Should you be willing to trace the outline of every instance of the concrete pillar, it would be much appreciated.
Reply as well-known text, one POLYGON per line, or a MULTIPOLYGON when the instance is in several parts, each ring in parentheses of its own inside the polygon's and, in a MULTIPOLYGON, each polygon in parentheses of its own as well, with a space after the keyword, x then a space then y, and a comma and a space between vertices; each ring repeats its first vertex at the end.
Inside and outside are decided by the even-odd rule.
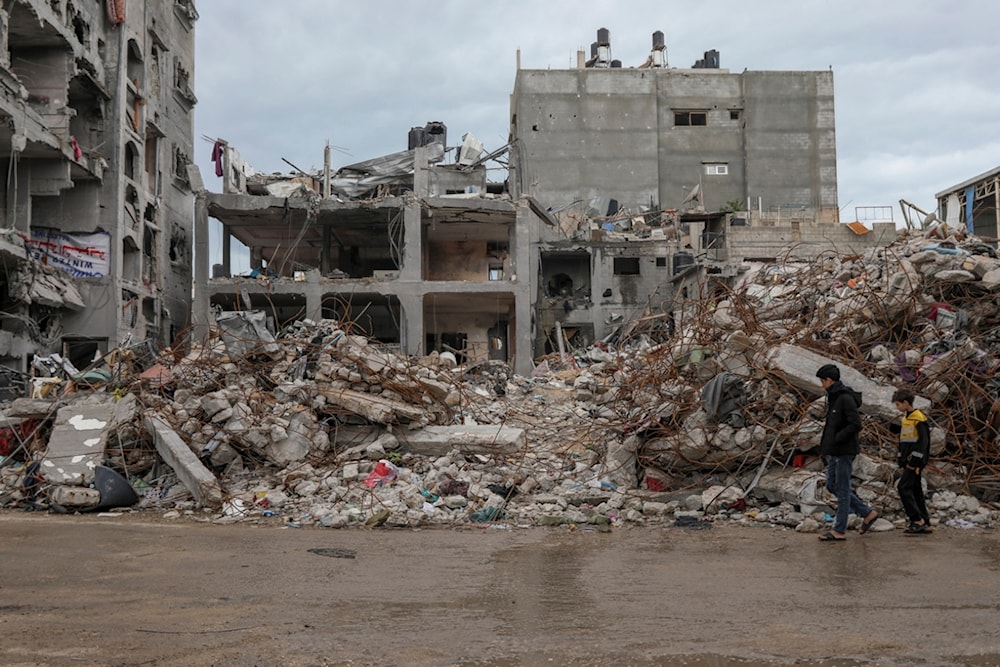
POLYGON ((311 270, 306 273, 307 280, 305 288, 305 296, 306 302, 305 317, 315 322, 322 319, 322 288, 320 284, 320 272, 316 270, 311 270))
POLYGON ((402 265, 400 269, 399 281, 421 281, 423 277, 421 205, 419 201, 413 201, 405 206, 403 216, 404 235, 402 253, 402 265))
POLYGON ((417 196, 422 197, 428 196, 430 192, 428 166, 428 151, 426 147, 418 147, 414 149, 414 192, 417 196))
POLYGON ((515 223, 509 235, 509 251, 512 264, 511 271, 512 290, 515 296, 514 313, 514 329, 510 334, 513 357, 508 360, 517 374, 528 376, 534 368, 533 357, 534 324, 533 316, 537 291, 538 271, 538 261, 535 240, 537 233, 535 226, 538 222, 526 201, 522 200, 518 204, 515 216, 515 223))
POLYGON ((195 259, 194 274, 194 298, 191 316, 191 320, 193 327, 192 338, 198 340, 205 338, 208 332, 209 321, 209 305, 208 282, 210 257, 209 252, 208 212, 207 201, 208 192, 202 190, 195 195, 194 242, 194 255, 195 259))
POLYGON ((222 232, 222 262, 224 275, 227 277, 232 277, 231 254, 231 241, 232 237, 230 229, 227 225, 223 225, 222 232))
POLYGON ((400 341, 402 350, 408 355, 422 355, 426 353, 424 349, 424 313, 423 296, 419 294, 399 295, 401 315, 400 320, 400 341))

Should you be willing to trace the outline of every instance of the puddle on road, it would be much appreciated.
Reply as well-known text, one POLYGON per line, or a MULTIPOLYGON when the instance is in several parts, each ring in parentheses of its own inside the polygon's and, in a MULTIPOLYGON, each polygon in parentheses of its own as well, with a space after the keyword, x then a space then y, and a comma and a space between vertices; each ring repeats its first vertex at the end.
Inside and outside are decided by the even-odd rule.
MULTIPOLYGON (((898 667, 914 665, 912 658, 901 658, 897 661, 832 659, 822 660, 811 660, 797 659, 793 661, 776 659, 772 660, 748 659, 704 654, 700 655, 666 656, 655 658, 639 658, 632 656, 612 656, 604 655, 592 658, 569 658, 555 654, 538 653, 519 657, 483 661, 455 663, 455 667, 551 667, 555 665, 562 667, 603 667, 610 664, 620 667, 774 667, 793 664, 797 667, 898 667)), ((1000 654, 975 656, 958 656, 948 659, 948 664, 958 667, 995 667, 1000 664, 1000 654)))
MULTIPOLYGON (((628 656, 615 657, 606 655, 598 657, 569 659, 563 656, 546 654, 537 654, 515 658, 487 661, 457 663, 455 667, 551 667, 555 665, 562 667, 603 667, 610 664, 620 667, 772 667, 791 663, 776 661, 765 661, 722 656, 708 655, 667 656, 656 658, 639 658, 628 656)), ((861 662, 849 660, 807 661, 798 660, 793 663, 798 667, 859 667, 881 663, 861 662)))

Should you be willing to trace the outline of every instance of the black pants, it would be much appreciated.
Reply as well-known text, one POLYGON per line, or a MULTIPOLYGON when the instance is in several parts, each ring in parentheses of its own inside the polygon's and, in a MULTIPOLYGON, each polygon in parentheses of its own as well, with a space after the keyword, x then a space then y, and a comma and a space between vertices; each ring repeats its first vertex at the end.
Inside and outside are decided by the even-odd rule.
POLYGON ((897 484, 897 488, 902 505, 910 523, 924 522, 926 525, 930 525, 930 518, 926 506, 922 486, 922 481, 920 473, 912 469, 904 468, 897 484))

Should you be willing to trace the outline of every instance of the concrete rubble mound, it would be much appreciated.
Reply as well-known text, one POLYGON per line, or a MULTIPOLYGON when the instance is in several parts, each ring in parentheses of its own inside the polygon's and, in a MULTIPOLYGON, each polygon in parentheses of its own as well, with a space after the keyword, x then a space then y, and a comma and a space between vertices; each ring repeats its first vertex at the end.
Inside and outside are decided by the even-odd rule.
POLYGON ((995 526, 1000 518, 1000 262, 994 248, 977 237, 905 232, 892 245, 855 254, 844 248, 804 261, 751 262, 726 288, 672 305, 672 312, 648 312, 596 346, 538 358, 532 377, 517 376, 502 361, 459 365, 452 354, 409 357, 354 332, 351 322, 300 320, 276 332, 265 311, 219 313, 212 334, 181 349, 118 348, 81 372, 49 358, 50 377, 32 378, 32 395, 5 403, 0 411, 0 501, 5 507, 66 512, 148 510, 170 517, 334 527, 498 526, 563 525, 600 530, 641 525, 710 526, 714 520, 787 526, 806 532, 825 529, 836 501, 824 488, 825 467, 817 451, 825 404, 814 371, 826 362, 840 365, 844 382, 863 394, 862 452, 855 464, 857 493, 881 511, 876 531, 906 525, 894 486, 896 443, 887 426, 899 417, 890 399, 897 386, 911 387, 932 420, 932 462, 924 474, 933 521, 956 528, 995 526))

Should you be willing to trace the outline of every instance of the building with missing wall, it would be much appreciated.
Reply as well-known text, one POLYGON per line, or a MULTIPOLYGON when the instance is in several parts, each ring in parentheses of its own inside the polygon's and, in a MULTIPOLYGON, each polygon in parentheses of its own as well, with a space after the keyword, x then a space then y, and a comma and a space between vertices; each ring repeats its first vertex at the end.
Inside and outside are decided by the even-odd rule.
POLYGON ((30 372, 33 358, 55 354, 81 371, 108 350, 145 343, 167 344, 190 323, 192 194, 188 178, 193 128, 194 28, 198 15, 192 0, 138 1, 12 0, 0 10, 0 157, 5 165, 0 250, 4 270, 0 274, 0 365, 4 370, 3 386, 16 388, 30 372))
POLYGON ((533 257, 537 264, 536 352, 554 350, 557 340, 582 346, 617 335, 628 323, 673 312, 684 297, 703 295, 738 272, 743 258, 808 257, 833 246, 854 247, 890 242, 896 234, 881 225, 876 235, 861 226, 840 225, 837 190, 833 71, 730 71, 721 67, 719 51, 709 49, 689 67, 670 67, 662 31, 653 33, 651 50, 645 62, 629 68, 613 57, 609 30, 601 28, 588 58, 579 51, 575 69, 518 70, 510 102, 510 186, 513 196, 531 195, 558 223, 540 227, 533 257))

